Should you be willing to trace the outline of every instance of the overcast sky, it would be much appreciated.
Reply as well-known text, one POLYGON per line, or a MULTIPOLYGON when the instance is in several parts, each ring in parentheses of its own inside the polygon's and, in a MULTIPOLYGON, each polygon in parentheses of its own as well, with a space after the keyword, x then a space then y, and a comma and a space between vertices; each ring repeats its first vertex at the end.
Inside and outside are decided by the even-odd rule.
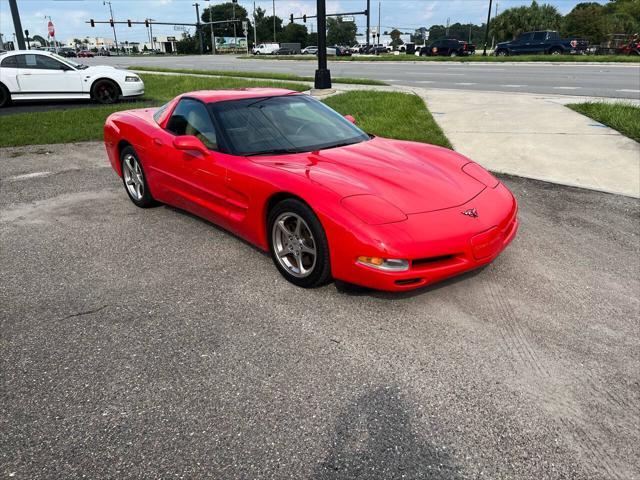
MULTIPOLYGON (((371 0, 372 26, 378 24, 378 3, 381 3, 381 30, 390 30, 394 27, 404 30, 411 30, 423 26, 428 27, 434 24, 446 24, 448 17, 452 23, 481 23, 486 20, 488 0, 380 0, 371 0)), ((102 0, 18 0, 23 29, 28 29, 31 35, 36 34, 46 37, 47 16, 51 16, 56 27, 56 36, 61 42, 73 37, 94 36, 113 36, 110 27, 103 25, 92 28, 84 22, 91 18, 102 20, 109 20, 109 7, 103 5, 102 0)), ((195 22, 194 0, 111 0, 116 21, 129 19, 140 21, 150 17, 158 21, 195 22)), ((276 14, 286 20, 291 13, 298 16, 304 13, 311 15, 315 13, 316 0, 275 0, 276 14)), ((327 0, 327 13, 359 11, 366 9, 366 0, 327 0)), ((8 0, 0 0, 0 31, 6 40, 12 39, 14 30, 11 18, 8 0)), ((145 41, 147 36, 144 26, 131 27, 117 26, 118 40, 145 41)), ((564 14, 571 10, 580 0, 553 0, 548 2, 555 6, 564 14)), ((513 6, 531 3, 523 0, 498 0, 498 12, 513 6)), ((154 34, 180 35, 171 27, 159 27, 154 27, 154 34)), ((272 0, 257 0, 255 4, 272 12, 272 0)), ((239 0, 239 4, 251 12, 253 8, 253 1, 239 0)), ((365 24, 364 17, 355 17, 361 33, 365 24)), ((198 0, 202 8, 210 3, 204 0, 198 0)), ((213 3, 223 3, 223 0, 212 0, 213 3)))

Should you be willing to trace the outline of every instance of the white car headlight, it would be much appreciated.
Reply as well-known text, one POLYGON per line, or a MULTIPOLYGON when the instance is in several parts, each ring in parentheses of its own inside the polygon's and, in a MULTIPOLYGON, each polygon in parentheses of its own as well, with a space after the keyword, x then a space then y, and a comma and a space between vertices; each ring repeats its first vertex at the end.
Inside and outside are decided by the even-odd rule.
POLYGON ((142 80, 137 76, 126 76, 125 78, 125 82, 139 82, 142 80))

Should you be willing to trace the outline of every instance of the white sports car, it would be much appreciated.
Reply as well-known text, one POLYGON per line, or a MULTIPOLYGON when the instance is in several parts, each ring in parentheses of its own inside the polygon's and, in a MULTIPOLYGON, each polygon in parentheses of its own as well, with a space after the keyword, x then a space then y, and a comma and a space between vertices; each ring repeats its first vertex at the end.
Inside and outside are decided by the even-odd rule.
POLYGON ((131 72, 108 66, 89 66, 80 64, 46 51, 27 50, 21 51, 0 52, 0 108, 13 101, 27 100, 90 99, 103 104, 115 103, 120 97, 132 97, 144 94, 144 84, 139 76, 131 72))

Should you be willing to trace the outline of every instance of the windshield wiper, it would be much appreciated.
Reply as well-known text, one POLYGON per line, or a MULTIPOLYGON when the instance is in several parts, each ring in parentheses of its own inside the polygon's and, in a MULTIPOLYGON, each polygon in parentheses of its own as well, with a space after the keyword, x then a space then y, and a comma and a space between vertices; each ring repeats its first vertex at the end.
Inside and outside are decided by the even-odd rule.
POLYGON ((299 151, 291 149, 275 149, 271 150, 255 152, 251 152, 243 154, 243 156, 249 157, 249 156, 272 155, 284 154, 288 154, 299 153, 299 151))

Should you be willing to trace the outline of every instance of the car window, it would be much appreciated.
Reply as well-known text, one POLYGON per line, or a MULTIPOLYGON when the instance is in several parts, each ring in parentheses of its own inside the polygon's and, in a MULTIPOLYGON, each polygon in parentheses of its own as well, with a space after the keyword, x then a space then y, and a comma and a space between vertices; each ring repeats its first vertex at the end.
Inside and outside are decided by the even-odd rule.
POLYGON ((36 68, 44 70, 65 70, 67 67, 62 63, 55 59, 48 56, 42 55, 36 55, 36 68))
POLYGON ((191 135, 196 137, 201 140, 204 145, 211 150, 217 150, 217 138, 214 125, 208 110, 204 104, 196 100, 185 98, 180 101, 174 110, 167 124, 166 129, 176 135, 191 135))
POLYGON ((533 34, 534 33, 527 33, 520 35, 520 37, 518 39, 519 42, 529 42, 532 40, 533 34))
POLYGON ((544 41, 546 38, 547 32, 535 32, 533 36, 533 40, 536 41, 544 41))
POLYGON ((4 58, 1 63, 0 65, 1 67, 10 68, 17 68, 17 56, 9 56, 11 57, 4 58))

